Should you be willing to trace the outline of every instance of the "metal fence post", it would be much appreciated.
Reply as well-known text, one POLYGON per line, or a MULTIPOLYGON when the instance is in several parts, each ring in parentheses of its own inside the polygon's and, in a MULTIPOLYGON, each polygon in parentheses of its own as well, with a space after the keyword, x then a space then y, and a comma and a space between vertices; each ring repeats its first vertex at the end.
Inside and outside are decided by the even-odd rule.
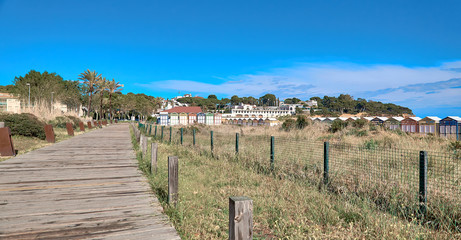
POLYGON ((212 155, 213 153, 214 148, 213 135, 213 131, 210 131, 210 137, 211 151, 212 155))
POLYGON ((180 142, 182 146, 183 143, 183 128, 179 129, 181 130, 180 142))
POLYGON ((172 126, 170 126, 169 139, 170 144, 172 141, 172 126))
POLYGON ((329 142, 324 142, 324 171, 323 176, 324 180, 324 184, 327 185, 329 181, 329 142))
POLYGON ((157 124, 155 127, 155 131, 154 136, 156 139, 157 135, 157 124))
POLYGON ((150 123, 149 128, 149 136, 153 135, 151 134, 152 132, 152 126, 150 123))
POLYGON ((427 152, 425 151, 420 151, 420 159, 419 170, 420 168, 419 175, 419 195, 420 213, 423 217, 426 213, 427 193, 427 164, 428 166, 427 152))
POLYGON ((164 126, 162 126, 161 129, 161 141, 163 141, 164 135, 164 126))
POLYGON ((236 154, 240 153, 239 152, 239 133, 236 133, 235 149, 236 154))
POLYGON ((273 136, 271 136, 270 149, 270 164, 271 170, 274 170, 275 154, 274 155, 275 147, 275 137, 273 136))
POLYGON ((196 141, 195 135, 196 131, 197 130, 193 129, 193 144, 195 147, 196 141))

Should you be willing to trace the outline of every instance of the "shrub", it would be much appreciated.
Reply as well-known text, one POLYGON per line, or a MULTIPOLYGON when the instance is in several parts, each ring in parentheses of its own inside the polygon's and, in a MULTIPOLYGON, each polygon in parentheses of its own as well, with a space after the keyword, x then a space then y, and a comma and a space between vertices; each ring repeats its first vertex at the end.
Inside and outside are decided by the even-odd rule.
POLYGON ((70 121, 71 122, 72 122, 74 130, 75 129, 76 129, 81 121, 81 119, 77 117, 73 116, 66 116, 70 121))
POLYGON ((366 130, 359 130, 355 128, 351 129, 347 134, 350 135, 354 135, 360 137, 364 136, 368 136, 368 131, 366 130))
POLYGON ((294 120, 290 118, 291 119, 286 119, 283 123, 281 128, 286 131, 289 131, 294 128, 296 124, 295 120, 294 120))
POLYGON ((331 125, 329 129, 330 132, 334 133, 343 129, 348 126, 348 122, 340 121, 342 120, 336 119, 338 120, 334 120, 331 125))
POLYGON ((378 142, 376 140, 372 139, 368 141, 367 140, 364 144, 364 147, 367 149, 372 150, 376 149, 378 146, 378 142))
POLYGON ((305 115, 299 115, 297 118, 296 123, 296 127, 299 129, 303 129, 310 124, 305 115))
POLYGON ((46 139, 44 128, 45 123, 41 121, 35 116, 31 114, 27 113, 20 114, 0 114, 0 121, 5 122, 5 126, 10 127, 12 135, 20 135, 28 137, 36 137, 42 139, 46 139))
POLYGON ((366 124, 367 126, 367 121, 364 119, 358 119, 354 121, 352 125, 354 127, 359 128, 363 128, 366 124))
POLYGON ((155 123, 157 122, 157 117, 153 116, 155 117, 149 116, 148 115, 147 120, 148 122, 155 123))

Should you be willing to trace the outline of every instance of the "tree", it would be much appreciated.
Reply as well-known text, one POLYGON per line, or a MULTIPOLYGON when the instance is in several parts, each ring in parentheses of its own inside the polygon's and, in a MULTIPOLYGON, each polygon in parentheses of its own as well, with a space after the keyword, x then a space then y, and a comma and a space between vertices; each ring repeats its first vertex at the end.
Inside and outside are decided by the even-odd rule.
POLYGON ((208 99, 213 99, 217 100, 217 96, 215 95, 210 95, 209 94, 208 99))
POLYGON ((123 85, 120 84, 120 82, 115 82, 115 81, 113 78, 112 81, 109 81, 107 88, 109 95, 109 99, 110 113, 110 117, 111 121, 113 119, 112 102, 112 95, 118 92, 121 92, 123 85))
POLYGON ((107 89, 109 85, 109 81, 104 77, 101 77, 96 84, 96 88, 95 93, 99 93, 100 95, 100 114, 99 119, 102 119, 103 117, 103 97, 104 93, 107 89))
POLYGON ((233 105, 237 105, 241 103, 242 101, 243 100, 236 95, 233 95, 230 100, 230 103, 233 105))
POLYGON ((274 106, 276 102, 276 98, 275 95, 271 94, 265 94, 265 95, 259 98, 260 102, 261 105, 270 106, 274 106))
POLYGON ((95 90, 95 86, 100 79, 101 79, 101 74, 98 75, 98 73, 94 71, 91 72, 88 68, 87 70, 79 75, 79 79, 82 80, 85 85, 87 85, 87 90, 89 95, 88 110, 88 115, 91 111, 91 106, 93 93, 95 90))

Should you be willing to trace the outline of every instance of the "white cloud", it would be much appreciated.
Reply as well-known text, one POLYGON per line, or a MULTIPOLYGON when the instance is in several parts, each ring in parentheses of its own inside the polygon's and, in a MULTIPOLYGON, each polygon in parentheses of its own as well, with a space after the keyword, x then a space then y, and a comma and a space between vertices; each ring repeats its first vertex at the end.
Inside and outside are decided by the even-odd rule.
POLYGON ((441 88, 435 92, 431 92, 438 83, 461 77, 461 61, 443 63, 438 66, 426 67, 408 67, 397 65, 364 65, 349 63, 303 63, 287 68, 279 68, 268 71, 227 77, 219 83, 214 84, 183 80, 169 80, 142 85, 146 87, 153 86, 164 89, 207 94, 214 93, 229 96, 236 94, 240 96, 260 96, 266 93, 273 93, 282 98, 295 97, 305 99, 315 96, 331 95, 335 96, 345 92, 356 97, 363 97, 386 102, 394 102, 411 107, 422 106, 429 103, 433 108, 440 105, 461 106, 461 88, 454 88, 440 83, 441 88), (409 85, 416 85, 419 87, 409 87, 409 85))

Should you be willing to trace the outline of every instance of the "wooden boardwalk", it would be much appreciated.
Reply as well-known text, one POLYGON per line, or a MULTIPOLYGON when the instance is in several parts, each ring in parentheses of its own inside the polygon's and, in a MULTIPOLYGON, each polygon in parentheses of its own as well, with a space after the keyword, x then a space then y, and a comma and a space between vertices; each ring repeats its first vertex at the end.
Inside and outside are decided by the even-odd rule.
POLYGON ((137 168, 137 161, 132 147, 128 124, 117 124, 83 134, 50 146, 27 153, 0 163, 0 239, 180 239, 166 216, 162 214, 162 208, 158 201, 150 192, 149 184, 137 168))

